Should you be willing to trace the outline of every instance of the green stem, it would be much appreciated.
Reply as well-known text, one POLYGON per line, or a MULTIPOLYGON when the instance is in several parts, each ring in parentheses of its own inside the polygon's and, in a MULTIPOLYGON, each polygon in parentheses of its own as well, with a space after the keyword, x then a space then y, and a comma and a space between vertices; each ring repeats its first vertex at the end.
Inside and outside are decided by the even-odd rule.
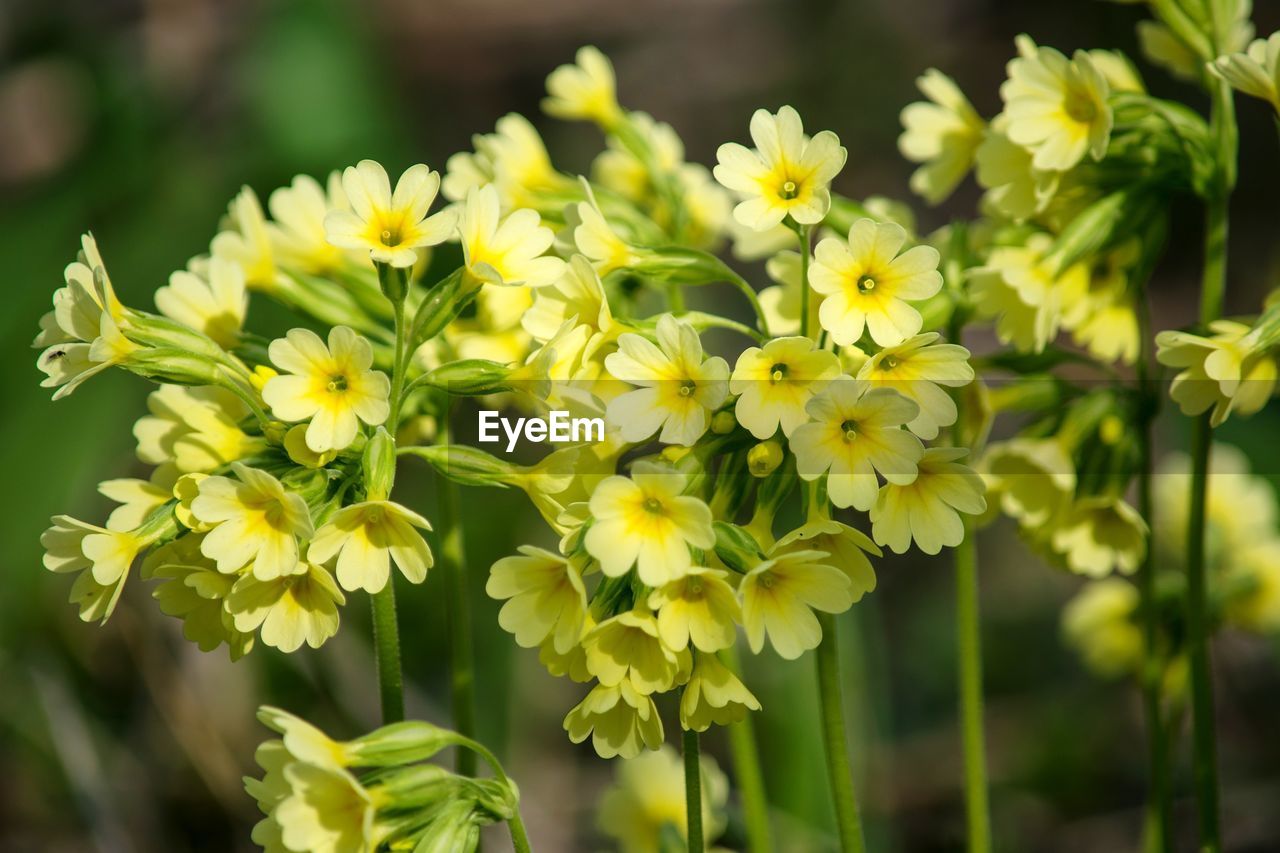
MULTIPOLYGON (((729 725, 729 738, 735 778, 742 802, 749 853, 770 853, 773 849, 767 797, 752 715, 746 715, 742 721, 729 725)), ((743 675, 736 647, 732 646, 720 653, 726 664, 739 678, 743 675)))
POLYGON ((1187 638, 1191 680, 1194 768, 1201 853, 1216 853, 1221 849, 1219 828, 1217 766, 1211 665, 1208 647, 1205 535, 1209 461, 1212 432, 1208 413, 1194 420, 1192 440, 1192 473, 1187 551, 1187 638))
POLYGON ((743 278, 735 274, 730 279, 731 283, 747 298, 757 319, 757 326, 759 330, 766 338, 771 336, 767 318, 754 288, 743 278))
POLYGON ((696 731, 684 730, 682 734, 683 740, 683 755, 686 801, 687 831, 687 845, 688 853, 703 853, 704 845, 702 819, 702 799, 699 737, 696 731))
POLYGON ((389 578, 383 589, 371 597, 376 666, 378 675, 383 724, 399 722, 405 718, 402 671, 394 585, 394 578, 389 578))
POLYGON ((800 332, 802 336, 810 337, 810 287, 808 281, 808 273, 811 257, 811 249, 810 242, 811 226, 796 226, 800 252, 800 277, 801 305, 800 332))
POLYGON ((959 695, 959 708, 963 747, 968 847, 969 852, 991 851, 991 840, 983 717, 983 686, 976 544, 971 526, 966 525, 964 538, 954 551, 957 589, 956 599, 959 695))
MULTIPOLYGON (((1158 650, 1160 645, 1159 613, 1156 597, 1156 568, 1153 538, 1148 534, 1147 547, 1138 573, 1144 650, 1141 683, 1146 724, 1148 761, 1148 797, 1146 805, 1145 848, 1149 853, 1172 853, 1172 839, 1170 830, 1171 798, 1167 765, 1167 737, 1161 699, 1164 662, 1158 650)), ((1160 401, 1159 390, 1151 371, 1147 342, 1151 340, 1150 315, 1145 285, 1138 294, 1139 350, 1136 366, 1140 410, 1139 417, 1139 446, 1138 511, 1148 526, 1149 532, 1153 528, 1154 508, 1152 481, 1154 467, 1153 454, 1153 425, 1160 401)))
MULTIPOLYGON (((438 477, 438 528, 441 539, 442 569, 445 577, 448 627, 450 633, 451 687, 454 728, 458 733, 468 737, 475 736, 475 677, 471 617, 465 575, 466 557, 460 513, 460 491, 456 483, 444 477, 438 477)), ((475 775, 475 755, 461 750, 457 756, 456 770, 463 775, 475 775)), ((449 411, 446 397, 441 410, 439 442, 445 446, 449 441, 449 411)))
POLYGON ((825 613, 817 613, 823 634, 816 651, 817 669, 824 746, 827 759, 828 775, 840 840, 840 848, 843 853, 864 853, 865 845, 848 752, 844 706, 840 681, 837 624, 833 615, 825 613))
POLYGON ((407 368, 407 358, 405 354, 408 348, 406 323, 405 322, 405 307, 403 301, 398 301, 393 304, 396 335, 394 346, 392 385, 390 395, 390 411, 386 425, 389 433, 394 437, 398 429, 403 402, 407 368))
MULTIPOLYGON (((488 763, 495 775, 500 781, 510 784, 510 780, 501 764, 489 749, 474 739, 463 736, 458 745, 464 748, 458 750, 458 754, 471 754, 473 766, 477 754, 488 763)), ((518 805, 508 822, 514 848, 517 853, 531 853, 530 844, 518 805)))

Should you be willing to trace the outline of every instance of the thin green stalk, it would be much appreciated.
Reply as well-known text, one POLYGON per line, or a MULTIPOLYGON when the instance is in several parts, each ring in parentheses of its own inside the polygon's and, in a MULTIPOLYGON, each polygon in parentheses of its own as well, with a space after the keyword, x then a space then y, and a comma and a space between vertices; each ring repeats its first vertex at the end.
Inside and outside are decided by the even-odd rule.
POLYGON ((403 681, 394 587, 394 578, 389 578, 383 589, 371 597, 376 666, 378 675, 383 724, 399 722, 405 719, 403 681))
POLYGON ((823 638, 816 650, 817 672, 824 745, 827 761, 829 782, 840 840, 840 849, 845 853, 865 853, 865 844, 849 758, 844 708, 839 669, 837 622, 832 614, 818 613, 823 638))
POLYGON ((702 818, 702 799, 699 737, 696 731, 684 730, 682 735, 684 772, 686 800, 687 834, 687 853, 704 853, 704 844, 702 818))
MULTIPOLYGON (((770 853, 773 849, 767 797, 752 715, 747 715, 739 722, 731 724, 728 731, 736 786, 742 801, 748 853, 770 853)), ((732 646, 720 653, 726 664, 740 679, 743 674, 736 648, 732 646)))
MULTIPOLYGON (((464 748, 457 750, 459 754, 466 753, 471 755, 473 766, 475 757, 479 755, 489 764, 495 775, 500 781, 510 784, 510 780, 502 766, 493 753, 487 747, 471 738, 464 737, 459 745, 464 748)), ((518 805, 513 811, 512 817, 507 821, 512 840, 515 853, 531 853, 531 847, 518 805)))
MULTIPOLYGON (((460 491, 456 483, 444 477, 438 477, 438 514, 437 527, 441 540, 441 567, 445 577, 448 627, 450 635, 451 688, 454 729, 466 737, 475 737, 475 673, 470 608, 465 575, 466 557, 460 513, 460 491)), ((464 775, 475 775, 475 754, 459 750, 455 768, 464 775)), ((440 414, 440 444, 449 443, 448 408, 447 401, 440 414)))
POLYGON ((965 537, 954 550, 957 589, 956 598, 959 698, 964 764, 968 849, 972 853, 991 851, 991 840, 983 713, 983 686, 976 546, 971 527, 966 524, 965 537))
MULTIPOLYGON (((1156 598, 1156 568, 1154 543, 1149 536, 1143 560, 1138 572, 1144 652, 1141 679, 1147 739, 1148 777, 1144 846, 1148 853, 1171 853, 1171 791, 1168 775, 1167 750, 1167 731, 1163 717, 1161 695, 1164 665, 1159 650, 1160 641, 1159 616, 1156 598)), ((1153 427, 1160 400, 1159 391, 1151 371, 1147 342, 1151 340, 1149 308, 1145 286, 1138 296, 1139 341, 1140 345, 1136 366, 1140 410, 1139 437, 1140 468, 1138 482, 1138 511, 1151 530, 1154 517, 1153 484, 1153 427)))
POLYGON ((755 289, 742 277, 734 274, 729 281, 746 297, 757 319, 757 327, 762 334, 767 337, 771 337, 768 321, 755 289))
POLYGON ((801 226, 797 225, 796 232, 799 240, 800 260, 800 281, 801 303, 800 332, 802 336, 810 336, 810 288, 808 280, 808 273, 811 257, 811 226, 801 226))

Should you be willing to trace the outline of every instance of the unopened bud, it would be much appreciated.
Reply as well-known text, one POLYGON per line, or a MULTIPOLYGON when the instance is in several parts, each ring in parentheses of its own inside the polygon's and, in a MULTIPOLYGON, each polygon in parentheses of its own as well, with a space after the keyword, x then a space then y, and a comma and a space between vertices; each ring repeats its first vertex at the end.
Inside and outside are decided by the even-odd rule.
POLYGON ((733 431, 737 424, 737 421, 732 411, 726 409, 718 412, 713 416, 710 428, 713 433, 720 435, 724 435, 733 431))
POLYGON ((385 500, 391 493, 395 480, 396 451, 395 442, 385 427, 379 426, 374 435, 367 443, 362 458, 362 463, 366 493, 369 500, 385 500))
POLYGON ((753 477, 764 478, 773 473, 782 463, 785 457, 781 444, 774 439, 756 444, 747 454, 748 467, 753 477))

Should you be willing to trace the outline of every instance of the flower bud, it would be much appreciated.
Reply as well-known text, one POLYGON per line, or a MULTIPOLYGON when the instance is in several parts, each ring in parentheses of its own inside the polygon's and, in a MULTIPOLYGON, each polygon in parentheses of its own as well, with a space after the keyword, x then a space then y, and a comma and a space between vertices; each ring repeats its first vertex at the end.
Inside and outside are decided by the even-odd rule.
POLYGON ((411 764, 431 758, 443 749, 460 743, 462 738, 456 733, 427 722, 414 720, 386 725, 349 742, 348 747, 356 764, 376 767, 411 764))
MULTIPOLYGON (((307 445, 305 436, 307 428, 306 424, 298 424, 288 429, 283 438, 282 442, 287 454, 292 461, 307 468, 322 468, 335 458, 338 454, 338 450, 330 450, 323 453, 316 453, 307 445)), ((268 434, 273 430, 268 426, 268 434)))
POLYGON ((784 452, 779 442, 775 440, 769 440, 758 444, 751 448, 747 455, 748 468, 753 477, 762 478, 769 476, 781 465, 784 459, 784 452))
POLYGON ((470 446, 452 444, 407 448, 405 452, 426 460, 440 473, 452 480, 464 485, 504 487, 520 481, 521 471, 517 466, 470 446))
POLYGON ((718 435, 726 435, 733 431, 737 424, 736 418, 731 410, 727 409, 718 412, 713 416, 710 427, 711 431, 718 435))
POLYGON ((394 304, 402 303, 406 298, 408 290, 408 277, 411 269, 407 267, 397 267, 381 262, 376 262, 379 283, 383 294, 394 304))
POLYGON ((428 372, 422 380, 424 384, 446 391, 451 394, 473 396, 513 390, 513 375, 516 369, 501 363, 484 359, 464 359, 444 364, 428 372))
POLYGON ((415 348, 422 343, 435 337, 447 327, 478 294, 482 283, 464 274, 463 269, 459 269, 431 289, 415 314, 412 329, 411 343, 415 348))
POLYGON ((200 386, 222 384, 226 371, 225 367, 210 358, 181 349, 171 348, 155 348, 133 350, 122 362, 122 366, 136 374, 152 380, 184 385, 200 386))
POLYGON ((745 573, 755 567, 763 558, 756 540, 741 527, 727 522, 717 521, 713 524, 716 536, 715 553, 728 566, 738 572, 745 573))
POLYGON ((369 500, 384 500, 390 495, 394 484, 396 461, 396 450, 395 443, 388 431, 383 426, 379 426, 374 435, 368 442, 363 452, 362 463, 365 487, 369 500))

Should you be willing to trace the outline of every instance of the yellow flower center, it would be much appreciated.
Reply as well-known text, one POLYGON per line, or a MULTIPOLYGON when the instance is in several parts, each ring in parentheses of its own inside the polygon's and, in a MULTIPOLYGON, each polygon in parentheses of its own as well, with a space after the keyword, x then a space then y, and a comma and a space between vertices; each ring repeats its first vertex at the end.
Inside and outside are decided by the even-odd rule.
POLYGON ((794 180, 787 180, 782 183, 779 192, 780 197, 785 200, 791 200, 796 198, 799 194, 799 186, 794 180))
POLYGON ((654 497, 647 497, 643 503, 643 508, 648 512, 652 514, 659 515, 663 514, 664 506, 660 500, 654 497))
POLYGON ((855 421, 850 420, 846 420, 839 426, 843 434, 845 442, 851 442, 857 438, 857 425, 855 421))
POLYGON ((367 509, 365 513, 365 519, 367 524, 378 524, 383 519, 383 507, 375 506, 367 509))
POLYGON ((347 376, 343 374, 340 374, 331 376, 325 388, 331 393, 342 393, 349 389, 349 381, 347 376))
POLYGON ((1070 118, 1077 122, 1085 124, 1091 123, 1097 115, 1097 108, 1095 102, 1084 92, 1072 90, 1068 92, 1064 102, 1064 110, 1070 118))
POLYGON ((857 286, 861 293, 868 293, 874 290, 876 286, 876 282, 875 279, 868 275, 869 276, 864 276, 858 281, 857 286))
POLYGON ((692 576, 688 578, 686 585, 686 591, 689 597, 701 597, 703 590, 703 583, 701 578, 697 576, 692 576))
POLYGON ((781 363, 775 363, 770 370, 770 380, 775 383, 780 382, 786 377, 789 369, 788 365, 781 363))
POLYGON ((880 366, 882 370, 891 370, 898 366, 899 362, 894 356, 889 355, 882 358, 880 366))
POLYGON ((771 572, 766 571, 760 575, 758 581, 759 585, 765 589, 771 589, 777 584, 777 577, 771 572))
POLYGON ((679 392, 680 396, 685 397, 691 396, 696 390, 696 383, 691 380, 685 380, 680 383, 679 392))

